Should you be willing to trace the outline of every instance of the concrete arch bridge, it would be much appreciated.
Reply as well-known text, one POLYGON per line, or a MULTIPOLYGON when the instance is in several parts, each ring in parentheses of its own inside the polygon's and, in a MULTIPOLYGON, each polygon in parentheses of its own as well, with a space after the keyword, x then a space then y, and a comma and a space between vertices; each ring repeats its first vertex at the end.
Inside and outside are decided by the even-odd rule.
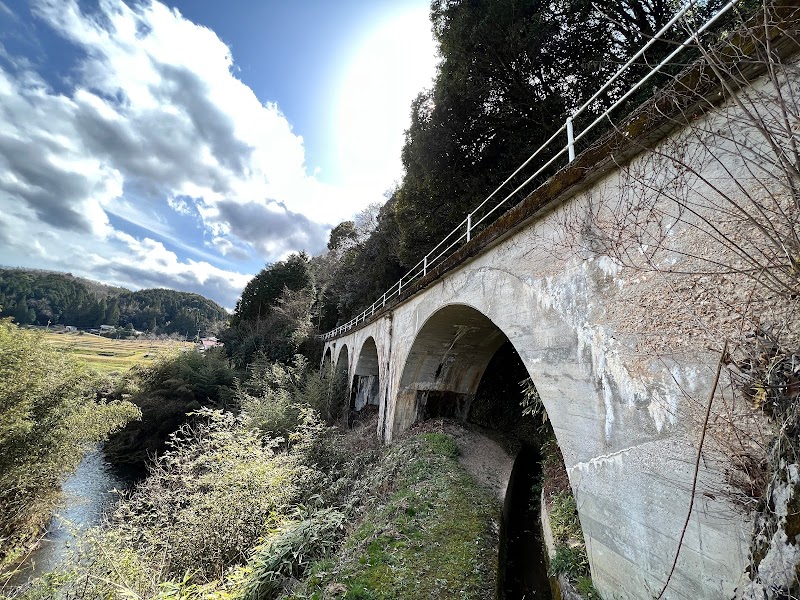
MULTIPOLYGON (((724 340, 735 336, 745 318, 739 305, 768 307, 744 269, 709 269, 708 264, 738 265, 742 259, 732 245, 758 247, 758 235, 722 209, 729 199, 769 204, 774 198, 752 196, 772 190, 748 164, 752 159, 737 141, 768 145, 751 136, 743 97, 759 98, 763 107, 778 93, 769 77, 760 76, 732 96, 718 83, 695 84, 689 96, 667 92, 644 106, 615 131, 593 145, 512 210, 387 303, 352 328, 326 336, 324 361, 345 372, 356 399, 353 409, 375 404, 379 414, 378 434, 387 444, 417 421, 435 413, 465 417, 492 356, 506 341, 513 345, 539 393, 556 436, 576 499, 596 588, 607 598, 653 598, 667 581, 688 511, 701 429, 710 429, 700 464, 696 497, 666 598, 732 598, 748 563, 752 524, 732 500, 725 459, 730 450, 714 441, 729 406, 719 393, 707 425, 703 419, 724 340), (710 235, 714 226, 725 235, 710 235)), ((795 68, 785 85, 799 90, 795 68)))

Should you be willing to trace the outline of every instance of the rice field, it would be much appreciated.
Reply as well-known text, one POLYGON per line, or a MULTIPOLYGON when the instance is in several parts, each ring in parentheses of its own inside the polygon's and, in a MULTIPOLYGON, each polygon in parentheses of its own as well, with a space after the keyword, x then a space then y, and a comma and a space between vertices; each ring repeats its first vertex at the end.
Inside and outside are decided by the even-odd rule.
POLYGON ((68 333, 44 332, 45 339, 61 351, 65 352, 94 369, 104 373, 125 372, 135 365, 150 362, 161 353, 177 347, 193 348, 194 344, 186 342, 147 340, 137 340, 111 339, 87 333, 68 333))

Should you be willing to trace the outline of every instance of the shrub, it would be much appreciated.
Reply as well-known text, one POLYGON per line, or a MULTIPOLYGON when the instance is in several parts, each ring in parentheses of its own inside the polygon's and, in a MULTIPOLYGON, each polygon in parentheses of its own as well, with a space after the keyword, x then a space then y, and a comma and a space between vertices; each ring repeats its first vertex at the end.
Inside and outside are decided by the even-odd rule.
POLYGON ((578 540, 583 541, 583 535, 578 516, 576 502, 573 496, 570 492, 560 492, 551 498, 550 517, 550 522, 554 540, 558 543, 566 544, 572 541, 578 540))
POLYGON ((123 430, 113 435, 106 446, 106 455, 113 463, 143 472, 148 458, 164 451, 170 435, 188 420, 186 414, 204 407, 226 409, 231 407, 236 372, 229 368, 222 352, 211 350, 205 353, 177 350, 158 357, 152 365, 135 368, 123 380, 116 392, 119 397, 127 397, 142 410, 142 420, 129 424, 123 430))
POLYGON ((316 372, 310 369, 307 360, 301 355, 295 355, 290 364, 269 361, 263 355, 249 367, 250 375, 246 381, 236 387, 236 400, 243 413, 247 415, 250 425, 260 430, 267 436, 287 440, 290 433, 300 427, 304 417, 304 408, 313 408, 327 421, 331 422, 341 417, 345 403, 342 381, 333 374, 316 372))
POLYGON ((584 547, 561 544, 556 547, 556 551, 550 562, 550 575, 565 575, 574 580, 588 572, 588 561, 584 547))
POLYGON ((584 597, 590 600, 601 600, 601 596, 594 586, 591 577, 586 575, 582 575, 577 578, 576 587, 577 591, 584 597))
POLYGON ((165 575, 181 578, 186 572, 195 572, 197 580, 206 581, 221 577, 228 567, 244 563, 265 532, 280 526, 294 504, 298 502, 313 475, 290 454, 274 452, 274 444, 264 444, 258 432, 244 424, 244 418, 217 410, 201 409, 195 422, 183 425, 170 439, 168 451, 152 464, 149 477, 139 485, 131 496, 121 502, 113 517, 112 526, 131 547, 135 547, 153 563, 163 562, 165 575))
POLYGON ((590 574, 588 557, 575 499, 569 486, 560 453, 555 444, 545 445, 543 464, 545 495, 548 500, 550 525, 555 545, 555 555, 551 558, 549 568, 550 575, 564 575, 574 583, 577 590, 586 598, 600 598, 593 586, 590 574))
POLYGON ((336 544, 344 529, 345 515, 334 509, 323 509, 310 516, 288 522, 264 543, 257 547, 247 569, 249 575, 243 587, 243 595, 246 600, 271 600, 277 597, 288 581, 299 579, 313 562, 335 548, 336 544))

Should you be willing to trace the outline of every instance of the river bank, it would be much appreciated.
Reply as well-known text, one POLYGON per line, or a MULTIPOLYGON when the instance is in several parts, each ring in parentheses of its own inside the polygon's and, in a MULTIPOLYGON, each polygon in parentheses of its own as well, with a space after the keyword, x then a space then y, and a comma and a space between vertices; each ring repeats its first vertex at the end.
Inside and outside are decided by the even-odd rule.
POLYGON ((14 574, 3 586, 3 593, 8 594, 10 590, 26 586, 31 580, 55 569, 67 556, 79 533, 84 530, 100 523, 105 512, 116 502, 119 492, 129 488, 133 482, 132 478, 118 472, 106 461, 100 445, 87 453, 75 471, 62 485, 62 505, 54 514, 45 532, 34 549, 29 552, 22 563, 16 567, 14 574))

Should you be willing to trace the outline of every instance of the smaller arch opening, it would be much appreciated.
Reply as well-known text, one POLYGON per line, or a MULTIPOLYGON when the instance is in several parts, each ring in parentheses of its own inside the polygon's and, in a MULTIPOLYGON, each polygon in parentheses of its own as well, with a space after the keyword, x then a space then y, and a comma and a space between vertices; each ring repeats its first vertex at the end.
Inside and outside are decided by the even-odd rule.
POLYGON ((350 405, 350 422, 355 418, 356 413, 365 413, 369 414, 376 413, 380 402, 379 395, 380 386, 379 375, 379 361, 377 347, 374 338, 370 337, 363 344, 356 362, 351 390, 350 405))
POLYGON ((322 371, 325 375, 332 371, 332 352, 330 347, 326 349, 324 354, 322 366, 322 371))
POLYGON ((347 346, 342 346, 338 354, 336 359, 335 370, 335 374, 339 377, 343 372, 346 377, 349 369, 349 354, 347 346))
POLYGON ((349 354, 347 345, 343 345, 337 353, 334 353, 335 359, 335 364, 329 365, 330 369, 323 372, 328 382, 328 405, 327 410, 329 420, 347 419, 347 407, 349 364, 349 354))

